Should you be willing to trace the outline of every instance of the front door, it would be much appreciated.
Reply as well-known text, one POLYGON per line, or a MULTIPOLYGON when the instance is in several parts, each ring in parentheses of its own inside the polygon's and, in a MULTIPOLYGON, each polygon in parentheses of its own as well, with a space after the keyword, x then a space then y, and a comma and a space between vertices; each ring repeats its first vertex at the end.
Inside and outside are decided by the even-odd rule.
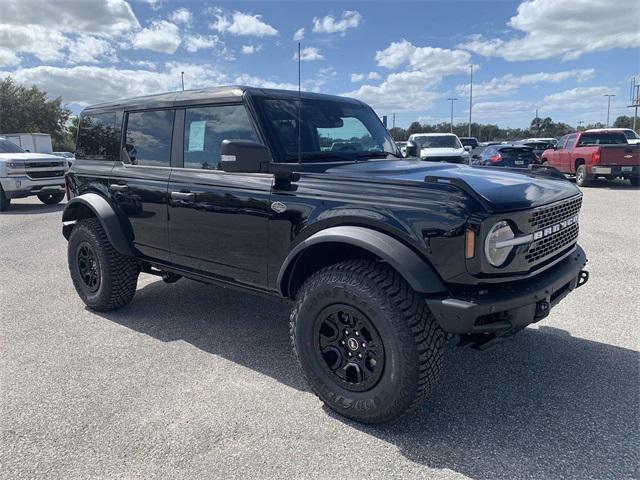
POLYGON ((172 262, 177 265, 224 280, 264 289, 267 279, 267 237, 269 204, 273 175, 261 173, 232 173, 219 170, 221 141, 225 139, 257 139, 246 109, 243 105, 226 105, 220 106, 186 108, 177 115, 185 121, 176 121, 176 127, 183 130, 182 140, 183 166, 173 168, 169 183, 169 234, 172 262))
POLYGON ((121 154, 121 162, 117 162, 112 171, 109 188, 112 196, 120 211, 127 216, 132 230, 133 243, 136 249, 149 258, 170 261, 167 222, 167 192, 169 176, 171 171, 170 167, 174 113, 173 109, 160 110, 129 112, 125 114, 124 148, 121 154))

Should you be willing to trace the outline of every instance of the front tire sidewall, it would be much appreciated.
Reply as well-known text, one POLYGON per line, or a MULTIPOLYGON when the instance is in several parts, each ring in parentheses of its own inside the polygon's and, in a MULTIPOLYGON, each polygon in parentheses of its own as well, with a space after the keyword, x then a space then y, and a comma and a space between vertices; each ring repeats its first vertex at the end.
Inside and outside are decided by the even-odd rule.
POLYGON ((414 340, 408 332, 396 327, 406 321, 399 317, 397 308, 390 299, 374 293, 372 289, 363 290, 361 285, 348 285, 335 282, 331 285, 317 285, 313 289, 302 292, 304 299, 298 303, 294 314, 297 318, 294 329, 294 347, 301 365, 309 383, 318 396, 333 409, 346 416, 361 421, 373 423, 386 420, 387 411, 407 408, 411 400, 410 396, 402 398, 405 389, 402 384, 414 375, 417 383, 417 375, 407 371, 406 365, 418 365, 417 355, 412 355, 413 351, 402 346, 413 345, 414 340), (365 314, 377 330, 384 346, 384 369, 378 383, 367 391, 357 392, 345 389, 333 378, 333 374, 322 364, 322 360, 317 351, 314 326, 316 318, 327 307, 335 304, 344 304, 349 305, 365 314), (403 408, 397 403, 407 403, 403 408))
POLYGON ((10 203, 10 199, 6 197, 5 193, 1 186, 0 187, 0 211, 4 211, 9 207, 10 203))

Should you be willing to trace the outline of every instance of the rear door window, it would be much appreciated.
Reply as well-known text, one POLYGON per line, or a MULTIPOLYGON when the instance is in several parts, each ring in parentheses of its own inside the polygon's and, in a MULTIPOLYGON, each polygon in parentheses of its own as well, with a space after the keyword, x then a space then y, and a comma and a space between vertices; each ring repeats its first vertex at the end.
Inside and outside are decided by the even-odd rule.
POLYGON ((117 159, 120 142, 120 127, 116 121, 117 116, 115 111, 106 113, 86 114, 81 114, 76 145, 76 159, 97 160, 105 160, 112 161, 117 159))
POLYGON ((169 167, 170 165, 173 125, 174 119, 174 110, 157 110, 153 111, 133 112, 128 113, 125 147, 129 164, 142 166, 169 167))
POLYGON ((224 139, 249 140, 258 141, 244 105, 227 105, 221 106, 190 108, 186 109, 185 118, 184 143, 184 168, 215 170, 219 168, 221 156, 221 144, 224 139))

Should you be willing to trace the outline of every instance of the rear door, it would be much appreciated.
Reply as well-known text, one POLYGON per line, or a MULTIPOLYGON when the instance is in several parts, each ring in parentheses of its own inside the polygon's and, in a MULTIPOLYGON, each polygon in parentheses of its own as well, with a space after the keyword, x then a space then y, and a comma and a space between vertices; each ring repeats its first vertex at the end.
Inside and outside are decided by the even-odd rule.
POLYGON ((171 169, 171 153, 174 117, 175 113, 174 109, 156 109, 152 110, 126 112, 121 159, 113 168, 109 187, 113 199, 123 214, 127 216, 131 227, 134 246, 145 256, 155 259, 170 261, 167 220, 168 182, 171 169))
POLYGON ((200 273, 216 277, 222 280, 264 288, 267 282, 267 241, 269 202, 273 178, 273 174, 257 173, 225 172, 219 169, 221 144, 224 139, 236 139, 257 140, 255 130, 245 106, 241 104, 191 107, 179 110, 176 125, 181 157, 171 174, 169 186, 169 233, 173 263, 200 273))

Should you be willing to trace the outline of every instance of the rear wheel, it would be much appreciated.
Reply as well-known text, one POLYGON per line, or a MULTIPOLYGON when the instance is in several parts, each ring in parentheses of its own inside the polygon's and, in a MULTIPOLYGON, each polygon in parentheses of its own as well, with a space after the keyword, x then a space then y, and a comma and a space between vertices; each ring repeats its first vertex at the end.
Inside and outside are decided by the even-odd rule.
POLYGON ((0 185, 0 211, 4 211, 9 207, 11 200, 12 199, 7 198, 4 191, 0 185))
POLYGON ((587 172, 586 165, 582 164, 577 167, 576 172, 576 184, 581 187, 585 187, 589 185, 592 179, 592 178, 587 172))
POLYGON ((379 423, 393 419, 414 408, 426 397, 437 380, 442 364, 444 334, 425 305, 423 296, 414 292, 399 274, 387 265, 365 260, 352 260, 327 267, 310 277, 301 288, 291 315, 290 331, 293 348, 308 382, 313 390, 328 407, 349 418, 366 423, 379 423))
POLYGON ((108 240, 100 222, 96 218, 79 220, 70 236, 68 246, 68 265, 75 289, 80 297, 86 305, 95 310, 102 311, 114 310, 130 303, 135 294, 139 272, 139 266, 133 257, 123 255, 116 251, 108 240))
POLYGON ((57 204, 63 200, 65 195, 64 191, 59 193, 51 194, 43 194, 37 195, 38 199, 43 203, 49 205, 57 204))
POLYGON ((631 185, 636 187, 640 186, 640 177, 631 177, 629 178, 631 185))

